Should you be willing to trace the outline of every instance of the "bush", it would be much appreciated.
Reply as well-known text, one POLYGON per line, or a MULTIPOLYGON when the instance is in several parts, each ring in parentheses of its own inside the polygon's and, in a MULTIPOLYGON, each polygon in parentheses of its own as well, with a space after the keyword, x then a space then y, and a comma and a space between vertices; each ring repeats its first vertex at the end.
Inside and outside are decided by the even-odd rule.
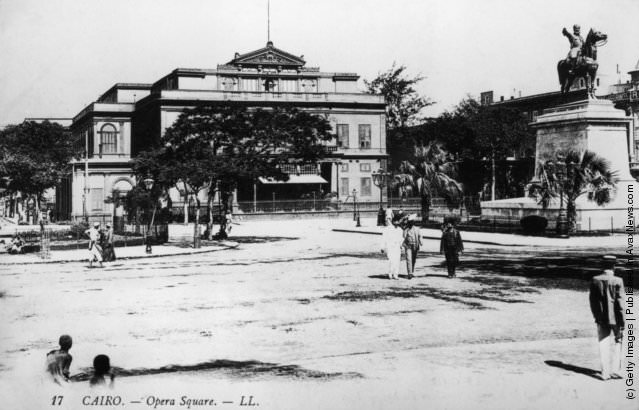
POLYGON ((456 214, 447 214, 443 219, 443 223, 445 224, 450 223, 454 225, 457 225, 461 223, 461 219, 460 215, 456 214))
POLYGON ((87 229, 89 229, 89 225, 86 221, 81 221, 76 223, 71 226, 69 232, 75 237, 79 236, 82 237, 87 229))
POLYGON ((530 215, 521 219, 520 223, 525 234, 536 234, 544 232, 548 224, 548 220, 544 217, 537 215, 530 215))

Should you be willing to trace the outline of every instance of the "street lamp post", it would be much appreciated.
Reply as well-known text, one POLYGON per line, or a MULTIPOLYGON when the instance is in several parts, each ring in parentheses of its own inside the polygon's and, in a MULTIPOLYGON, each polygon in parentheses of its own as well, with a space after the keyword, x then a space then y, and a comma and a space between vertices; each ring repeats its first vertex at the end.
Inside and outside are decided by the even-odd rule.
POLYGON ((383 206, 383 189, 387 184, 388 178, 390 173, 383 171, 381 168, 371 174, 375 186, 379 187, 380 191, 379 209, 378 214, 377 222, 377 226, 386 226, 385 213, 383 206))
MULTIPOLYGON (((146 240, 146 251, 147 255, 152 253, 152 248, 150 230, 152 229, 152 225, 151 225, 153 221, 151 219, 151 223, 149 224, 149 228, 147 229, 146 240)), ((151 191, 153 187, 154 181, 152 178, 148 177, 143 180, 144 185, 146 189, 149 193, 152 196, 151 191)))
MULTIPOLYGON (((566 209, 564 207, 564 184, 566 180, 567 175, 566 164, 564 159, 560 157, 554 165, 558 183, 559 187, 560 205, 558 217, 556 223, 556 232, 559 237, 564 238, 568 238, 569 226, 566 209)), ((552 161, 549 165, 553 166, 552 161)))
POLYGON ((357 190, 353 189, 352 193, 354 206, 353 207, 353 217, 355 222, 356 220, 356 227, 361 227, 360 220, 360 216, 359 211, 357 205, 357 199, 356 194, 357 196, 357 190))

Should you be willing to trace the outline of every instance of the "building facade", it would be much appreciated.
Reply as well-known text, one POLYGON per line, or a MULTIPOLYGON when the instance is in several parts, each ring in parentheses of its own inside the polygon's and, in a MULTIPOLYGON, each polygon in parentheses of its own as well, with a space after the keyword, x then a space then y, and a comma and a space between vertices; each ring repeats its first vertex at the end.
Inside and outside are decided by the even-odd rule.
POLYGON ((628 72, 630 79, 625 83, 621 83, 610 86, 608 94, 602 97, 610 100, 614 103, 616 108, 623 109, 632 119, 633 140, 629 147, 629 151, 631 156, 630 165, 632 174, 636 177, 639 173, 639 60, 634 69, 628 72))
MULTIPOLYGON (((585 87, 586 82, 585 78, 577 78, 569 93, 563 95, 558 91, 527 96, 511 97, 507 100, 502 97, 497 101, 493 100, 493 91, 488 91, 480 93, 480 102, 484 105, 500 105, 519 109, 527 116, 530 122, 536 121, 537 116, 542 114, 547 109, 551 109, 561 105, 587 99, 588 97, 585 87)), ((615 84, 608 87, 608 91, 604 94, 600 94, 597 98, 611 100, 616 108, 624 110, 632 119, 632 124, 628 144, 629 160, 631 172, 635 176, 639 175, 639 60, 633 71, 628 72, 631 78, 625 83, 615 84)), ((600 83, 597 78, 597 86, 600 83)))
POLYGON ((385 166, 386 158, 385 102, 382 96, 363 93, 357 89, 358 74, 321 72, 319 68, 307 67, 304 59, 277 48, 269 41, 265 47, 245 54, 236 53, 232 60, 213 69, 178 68, 154 83, 144 84, 117 83, 73 118, 72 133, 85 152, 84 157, 74 161, 72 177, 61 187, 58 197, 67 199, 69 205, 66 211, 70 219, 114 214, 112 199, 129 191, 137 183, 131 173, 130 160, 160 138, 185 109, 199 106, 242 105, 261 108, 289 105, 329 118, 337 138, 326 144, 330 155, 319 163, 287 170, 291 178, 285 183, 261 178, 253 183, 239 186, 235 197, 239 201, 282 199, 296 199, 305 195, 331 193, 344 202, 355 192, 359 201, 379 201, 380 191, 374 187, 371 174, 385 166))

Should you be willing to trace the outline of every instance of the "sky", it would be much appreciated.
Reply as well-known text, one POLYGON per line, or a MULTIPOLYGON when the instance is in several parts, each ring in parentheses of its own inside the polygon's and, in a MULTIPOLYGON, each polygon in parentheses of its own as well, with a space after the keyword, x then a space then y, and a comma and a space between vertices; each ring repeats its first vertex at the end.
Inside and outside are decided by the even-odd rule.
MULTIPOLYGON (((296 55, 303 55, 308 65, 329 72, 354 72, 360 75, 360 85, 396 64, 406 66, 409 74, 425 76, 417 91, 436 102, 422 114, 433 117, 451 108, 468 95, 478 98, 481 91, 493 90, 496 98, 558 91, 556 62, 567 55, 569 45, 561 30, 580 23, 584 39, 591 26, 606 33, 610 41, 598 51, 601 87, 628 79, 627 73, 639 62, 639 0, 270 0, 270 37, 275 46, 296 55)), ((0 125, 20 122, 27 117, 71 118, 117 82, 152 83, 176 68, 213 68, 232 59, 235 52, 244 53, 264 47, 267 40, 267 0, 0 0, 0 125)))

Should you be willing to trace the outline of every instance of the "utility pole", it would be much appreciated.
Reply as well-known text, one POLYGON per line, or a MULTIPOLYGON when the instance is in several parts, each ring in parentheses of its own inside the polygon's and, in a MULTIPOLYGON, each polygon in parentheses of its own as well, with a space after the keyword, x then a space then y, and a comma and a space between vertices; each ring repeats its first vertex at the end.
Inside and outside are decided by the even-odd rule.
POLYGON ((89 135, 89 131, 86 131, 85 134, 84 170, 84 176, 83 197, 83 219, 88 223, 87 203, 86 205, 88 193, 88 149, 89 135))

